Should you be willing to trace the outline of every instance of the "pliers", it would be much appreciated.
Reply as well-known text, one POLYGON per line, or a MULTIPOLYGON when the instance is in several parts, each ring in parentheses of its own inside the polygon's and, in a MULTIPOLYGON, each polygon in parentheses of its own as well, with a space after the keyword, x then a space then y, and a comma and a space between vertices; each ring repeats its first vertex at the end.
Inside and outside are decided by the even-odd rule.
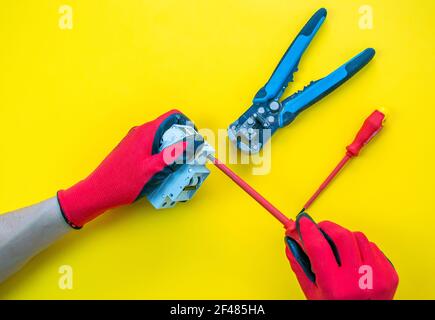
POLYGON ((327 12, 323 7, 314 14, 299 33, 285 53, 266 85, 261 88, 254 97, 252 106, 237 120, 230 125, 228 129, 229 137, 237 146, 240 150, 250 153, 257 153, 277 130, 291 123, 298 114, 333 91, 350 78, 367 64, 375 56, 375 50, 371 48, 366 49, 354 57, 349 61, 325 77, 312 82, 302 90, 295 93, 282 101, 280 101, 283 94, 289 83, 293 81, 293 75, 298 69, 298 65, 303 54, 326 18, 327 12))

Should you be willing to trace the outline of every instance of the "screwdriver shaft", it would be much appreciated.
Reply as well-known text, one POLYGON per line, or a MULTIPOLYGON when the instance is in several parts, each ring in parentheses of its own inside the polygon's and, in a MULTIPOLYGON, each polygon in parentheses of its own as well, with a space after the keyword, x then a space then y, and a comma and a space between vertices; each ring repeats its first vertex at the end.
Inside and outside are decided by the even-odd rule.
POLYGON ((288 218, 279 210, 274 206, 253 188, 246 182, 224 164, 214 157, 209 155, 210 162, 211 160, 215 166, 219 169, 254 199, 268 211, 279 221, 283 224, 284 228, 287 226, 293 221, 288 218))
POLYGON ((304 206, 303 211, 304 211, 310 207, 311 205, 321 193, 329 184, 340 171, 348 161, 348 160, 352 158, 350 156, 346 154, 345 156, 338 164, 335 168, 320 186, 317 190, 306 203, 304 206))

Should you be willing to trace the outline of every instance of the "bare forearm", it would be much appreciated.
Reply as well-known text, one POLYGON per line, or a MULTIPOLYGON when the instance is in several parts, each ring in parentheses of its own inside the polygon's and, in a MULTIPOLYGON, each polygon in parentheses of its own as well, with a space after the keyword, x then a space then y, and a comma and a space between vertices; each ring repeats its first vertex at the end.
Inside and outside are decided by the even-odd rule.
POLYGON ((40 203, 15 211, 0 215, 0 283, 17 271, 32 257, 47 247, 56 240, 71 230, 71 228, 65 221, 62 216, 57 199, 54 197, 40 203))

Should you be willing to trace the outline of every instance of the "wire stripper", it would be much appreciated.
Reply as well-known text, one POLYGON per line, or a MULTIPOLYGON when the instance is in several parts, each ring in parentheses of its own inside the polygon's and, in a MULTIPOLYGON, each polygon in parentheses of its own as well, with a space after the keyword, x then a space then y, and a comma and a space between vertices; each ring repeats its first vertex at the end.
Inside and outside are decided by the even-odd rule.
POLYGON ((354 57, 349 61, 325 77, 312 82, 302 90, 295 93, 282 101, 281 98, 289 83, 293 81, 293 75, 298 69, 300 59, 327 16, 327 10, 323 8, 317 11, 304 26, 292 43, 282 58, 266 85, 261 88, 254 97, 252 106, 238 119, 229 126, 228 130, 229 138, 241 150, 248 153, 257 153, 277 130, 290 124, 298 114, 333 91, 364 67, 375 56, 375 50, 371 48, 366 49, 354 57))

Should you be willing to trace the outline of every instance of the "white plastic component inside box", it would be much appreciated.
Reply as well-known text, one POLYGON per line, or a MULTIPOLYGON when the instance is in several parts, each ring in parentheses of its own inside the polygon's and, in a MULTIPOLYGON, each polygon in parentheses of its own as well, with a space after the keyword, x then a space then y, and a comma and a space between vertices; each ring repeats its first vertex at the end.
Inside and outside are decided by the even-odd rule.
POLYGON ((177 170, 172 173, 157 187, 145 196, 156 209, 161 209, 173 207, 179 202, 185 202, 191 199, 210 173, 209 169, 205 166, 208 156, 214 154, 214 149, 205 141, 197 147, 194 146, 203 141, 203 137, 197 132, 193 126, 185 125, 174 125, 163 134, 160 147, 160 151, 169 146, 177 143, 181 141, 187 141, 188 144, 184 161, 177 170))

